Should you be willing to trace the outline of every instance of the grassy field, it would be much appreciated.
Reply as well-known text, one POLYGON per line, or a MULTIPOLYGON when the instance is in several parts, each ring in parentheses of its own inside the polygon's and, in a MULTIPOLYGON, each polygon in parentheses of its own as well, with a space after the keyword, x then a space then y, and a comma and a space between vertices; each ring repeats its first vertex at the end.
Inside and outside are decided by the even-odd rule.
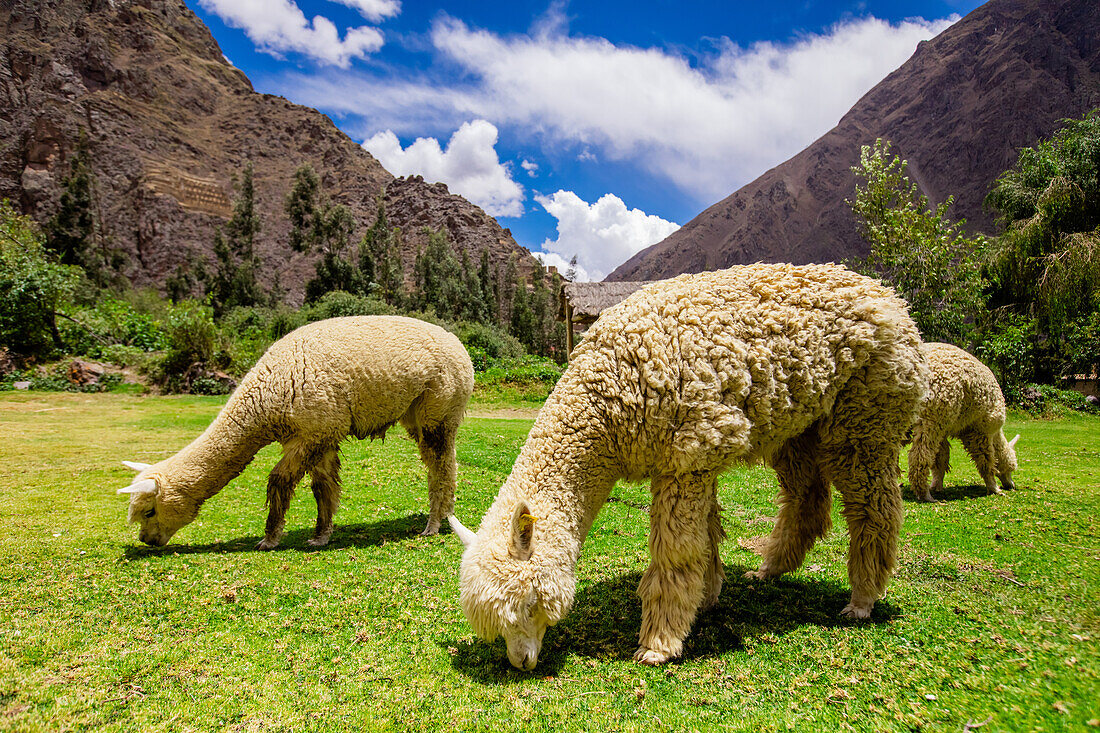
MULTIPOLYGON (((413 444, 396 428, 384 442, 348 443, 344 452, 344 502, 330 546, 307 549, 315 508, 306 486, 292 505, 283 546, 270 554, 251 550, 262 534, 264 483, 278 451, 270 447, 163 550, 139 546, 116 489, 129 483, 122 459, 152 462, 173 452, 199 433, 222 404, 219 398, 23 393, 0 395, 0 730, 300 731, 305 730, 728 730, 1070 731, 1100 724, 1100 529, 1100 418, 1076 416, 1043 422, 1014 416, 1009 428, 1022 433, 1016 492, 988 498, 958 446, 943 503, 917 504, 908 493, 898 572, 869 623, 838 620, 848 595, 843 521, 811 552, 802 571, 779 581, 749 583, 740 576, 759 561, 745 546, 769 531, 776 485, 773 474, 761 467, 734 470, 720 484, 729 540, 722 549, 728 576, 718 607, 700 616, 680 663, 650 669, 631 663, 641 613, 634 590, 647 561, 647 487, 619 484, 592 530, 578 569, 579 589, 573 613, 549 632, 535 674, 510 669, 501 643, 476 641, 456 602, 460 542, 452 535, 418 537, 426 518, 425 474, 413 444)), ((509 470, 531 424, 520 403, 500 412, 498 402, 474 407, 460 434, 458 515, 474 527, 509 470)))

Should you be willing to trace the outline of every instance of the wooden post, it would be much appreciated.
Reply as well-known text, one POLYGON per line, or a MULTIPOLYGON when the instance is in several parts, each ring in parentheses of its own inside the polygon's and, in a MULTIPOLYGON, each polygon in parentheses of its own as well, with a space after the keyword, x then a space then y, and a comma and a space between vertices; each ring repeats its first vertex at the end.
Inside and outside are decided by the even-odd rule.
POLYGON ((572 306, 566 297, 565 304, 565 308, 567 361, 571 359, 571 353, 573 349, 574 333, 574 326, 572 314, 572 306))

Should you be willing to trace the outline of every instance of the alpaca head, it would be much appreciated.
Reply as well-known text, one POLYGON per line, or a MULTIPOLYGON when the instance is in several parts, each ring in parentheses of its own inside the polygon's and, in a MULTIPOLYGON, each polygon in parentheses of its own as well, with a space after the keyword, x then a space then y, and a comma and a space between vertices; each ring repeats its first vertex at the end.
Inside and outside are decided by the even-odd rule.
POLYGON ((515 507, 503 534, 484 530, 476 535, 451 516, 449 522, 466 547, 462 560, 460 582, 460 599, 463 611, 477 635, 488 642, 502 635, 506 641, 509 660, 517 669, 532 670, 536 665, 546 629, 559 621, 571 607, 575 588, 571 565, 549 565, 546 552, 540 552, 536 527, 538 520, 522 500, 515 507))
POLYGON ((1012 474, 1018 467, 1018 462, 1014 447, 1020 437, 1019 433, 1004 445, 1004 449, 997 451, 997 461, 996 470, 999 478, 1001 479, 1002 485, 1009 489, 1015 488, 1012 479, 1012 474))
POLYGON ((194 520, 199 507, 178 493, 169 494, 166 490, 164 475, 155 470, 157 466, 126 461, 123 464, 139 473, 131 485, 118 490, 118 494, 130 494, 128 517, 129 523, 140 522, 139 541, 152 546, 164 546, 178 530, 194 520))

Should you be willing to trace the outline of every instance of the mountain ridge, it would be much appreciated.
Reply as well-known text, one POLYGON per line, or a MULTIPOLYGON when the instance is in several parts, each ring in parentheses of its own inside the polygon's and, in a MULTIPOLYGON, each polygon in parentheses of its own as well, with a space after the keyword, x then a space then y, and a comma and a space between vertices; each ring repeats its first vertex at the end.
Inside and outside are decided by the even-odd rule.
POLYGON ((135 286, 161 287, 166 277, 191 257, 212 258, 214 231, 229 216, 233 180, 250 161, 254 169, 255 204, 263 224, 255 247, 264 264, 260 278, 269 286, 277 280, 292 302, 299 301, 319 255, 294 253, 288 243, 289 224, 282 205, 298 166, 309 162, 318 173, 325 196, 350 208, 357 224, 356 237, 372 224, 381 197, 401 203, 387 218, 404 233, 402 258, 409 273, 416 252, 427 241, 423 228, 446 229, 456 247, 478 262, 482 247, 489 247, 493 263, 501 263, 514 253, 524 274, 534 268, 535 258, 479 207, 437 186, 395 178, 322 113, 276 96, 256 92, 243 72, 229 64, 208 29, 181 0, 59 0, 47 3, 30 0, 0 0, 0 24, 4 52, 0 62, 0 196, 15 201, 21 211, 44 223, 55 210, 81 128, 85 130, 96 180, 101 235, 128 256, 127 274, 135 286), (386 193, 394 186, 401 196, 386 193))
POLYGON ((845 199, 854 196, 856 178, 849 168, 858 163, 860 145, 871 145, 877 137, 891 141, 894 151, 909 162, 909 174, 934 204, 955 195, 951 217, 966 219, 969 231, 991 231, 993 218, 981 205, 995 177, 1014 163, 1019 150, 1054 132, 1063 118, 1078 117, 1100 104, 1100 4, 1092 0, 991 0, 931 40, 919 43, 912 57, 861 98, 836 126, 802 151, 706 209, 667 238, 639 252, 613 271, 606 280, 647 280, 759 261, 824 262, 863 256, 868 251, 845 199))

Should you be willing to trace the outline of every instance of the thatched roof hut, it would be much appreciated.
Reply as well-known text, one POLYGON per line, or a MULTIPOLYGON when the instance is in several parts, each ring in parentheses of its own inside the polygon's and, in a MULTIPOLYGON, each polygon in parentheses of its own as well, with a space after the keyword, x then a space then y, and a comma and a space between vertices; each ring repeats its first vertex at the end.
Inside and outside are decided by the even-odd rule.
POLYGON ((574 343, 574 328, 579 325, 582 332, 594 322, 603 310, 616 304, 652 281, 630 281, 626 282, 564 282, 560 290, 558 318, 566 323, 566 340, 567 354, 571 354, 574 343))

